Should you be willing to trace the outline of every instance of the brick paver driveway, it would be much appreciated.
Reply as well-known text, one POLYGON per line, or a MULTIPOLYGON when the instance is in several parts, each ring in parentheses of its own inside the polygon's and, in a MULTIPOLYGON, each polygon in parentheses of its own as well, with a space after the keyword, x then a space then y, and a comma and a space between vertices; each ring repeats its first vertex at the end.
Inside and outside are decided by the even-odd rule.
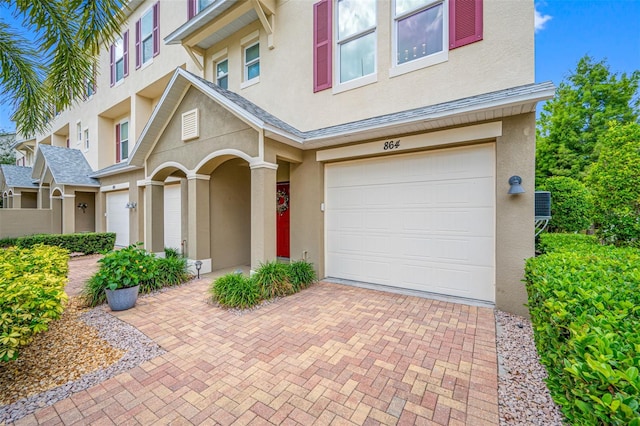
POLYGON ((69 424, 284 424, 414 424, 469 425, 498 424, 497 370, 494 314, 490 309, 406 296, 326 283, 321 283, 294 295, 239 315, 208 304, 205 292, 211 279, 207 278, 139 301, 134 309, 115 315, 138 328, 169 352, 164 355, 38 412, 22 420, 69 424))

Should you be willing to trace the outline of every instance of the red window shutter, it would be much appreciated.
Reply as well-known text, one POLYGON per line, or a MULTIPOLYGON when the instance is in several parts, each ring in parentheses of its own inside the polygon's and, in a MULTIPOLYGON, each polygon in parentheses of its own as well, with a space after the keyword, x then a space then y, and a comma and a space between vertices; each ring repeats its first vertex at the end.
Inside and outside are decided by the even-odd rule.
POLYGON ((450 0, 449 7, 449 48, 453 49, 482 40, 483 36, 483 9, 482 0, 450 0))
POLYGON ((187 0, 188 10, 188 20, 192 19, 196 14, 196 4, 197 0, 187 0))
POLYGON ((113 86, 115 81, 115 46, 112 44, 110 47, 110 86, 113 86))
POLYGON ((332 0, 322 0, 314 4, 313 24, 314 46, 314 92, 324 90, 332 87, 332 13, 331 8, 332 0))
POLYGON ((141 41, 141 20, 137 20, 135 24, 135 40, 136 62, 136 69, 140 68, 142 60, 141 41))
POLYGON ((159 1, 154 4, 153 9, 153 55, 154 57, 158 55, 160 50, 160 45, 159 22, 159 7, 160 3, 159 1))
POLYGON ((116 163, 119 163, 121 155, 120 154, 120 124, 117 124, 115 128, 116 136, 116 163))
POLYGON ((124 70, 124 77, 128 76, 129 72, 129 32, 128 30, 124 33, 123 38, 123 50, 124 70))

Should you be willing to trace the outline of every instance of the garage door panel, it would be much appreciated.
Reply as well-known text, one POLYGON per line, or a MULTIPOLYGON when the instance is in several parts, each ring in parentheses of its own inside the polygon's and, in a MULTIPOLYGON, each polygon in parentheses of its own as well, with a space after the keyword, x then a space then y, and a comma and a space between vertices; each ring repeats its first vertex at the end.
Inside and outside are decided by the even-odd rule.
POLYGON ((182 212, 181 189, 180 184, 174 184, 164 186, 164 246, 167 247, 177 249, 181 248, 182 238, 181 220, 182 212))
POLYGON ((495 224, 494 144, 478 146, 387 157, 333 164, 326 167, 326 269, 327 276, 394 286, 490 301, 495 301, 495 224))

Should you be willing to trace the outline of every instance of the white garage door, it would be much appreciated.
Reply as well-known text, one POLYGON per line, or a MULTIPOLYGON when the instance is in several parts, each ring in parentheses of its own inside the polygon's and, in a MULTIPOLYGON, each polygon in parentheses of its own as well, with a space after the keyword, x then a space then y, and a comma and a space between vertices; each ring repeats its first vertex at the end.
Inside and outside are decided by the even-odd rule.
POLYGON ((494 143, 477 146, 408 154, 331 164, 325 167, 326 275, 332 277, 495 302, 495 214, 494 143))
POLYGON ((129 218, 130 210, 126 206, 129 200, 128 191, 122 191, 118 192, 110 192, 106 194, 107 214, 107 232, 116 232, 116 246, 124 247, 129 245, 129 218))
POLYGON ((170 248, 180 249, 182 240, 181 231, 181 189, 179 184, 169 185, 164 187, 164 246, 170 248))

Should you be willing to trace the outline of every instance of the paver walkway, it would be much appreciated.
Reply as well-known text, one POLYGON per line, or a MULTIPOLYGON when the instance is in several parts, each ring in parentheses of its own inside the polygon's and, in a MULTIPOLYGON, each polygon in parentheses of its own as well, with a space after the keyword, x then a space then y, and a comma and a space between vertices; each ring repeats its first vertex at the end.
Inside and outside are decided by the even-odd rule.
POLYGON ((166 354, 22 419, 18 424, 205 424, 290 424, 313 425, 408 424, 471 425, 498 424, 497 370, 494 315, 490 309, 406 296, 322 282, 294 295, 239 315, 208 304, 206 291, 211 278, 205 278, 157 295, 140 299, 134 309, 113 314, 136 327, 167 350, 166 354))

